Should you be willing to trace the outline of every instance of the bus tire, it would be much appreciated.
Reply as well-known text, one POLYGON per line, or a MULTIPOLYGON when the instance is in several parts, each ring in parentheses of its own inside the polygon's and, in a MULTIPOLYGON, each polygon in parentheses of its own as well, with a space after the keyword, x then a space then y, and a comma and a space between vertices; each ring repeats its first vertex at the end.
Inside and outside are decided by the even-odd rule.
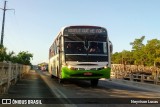
POLYGON ((64 82, 63 79, 59 78, 58 79, 59 84, 62 84, 64 82))
POLYGON ((91 82, 91 86, 94 87, 98 85, 98 81, 100 80, 96 79, 92 79, 91 82))
POLYGON ((50 77, 52 78, 56 77, 55 76, 51 74, 50 77))

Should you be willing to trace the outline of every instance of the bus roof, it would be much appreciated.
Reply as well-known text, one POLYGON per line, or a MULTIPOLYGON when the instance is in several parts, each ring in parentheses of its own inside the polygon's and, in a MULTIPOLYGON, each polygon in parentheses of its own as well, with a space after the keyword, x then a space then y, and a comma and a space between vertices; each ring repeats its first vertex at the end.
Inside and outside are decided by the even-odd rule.
POLYGON ((72 26, 68 26, 62 27, 61 31, 62 31, 67 28, 98 28, 107 29, 105 28, 100 26, 88 25, 70 25, 72 26))
MULTIPOLYGON (((103 27, 99 26, 89 25, 69 25, 71 26, 66 26, 61 28, 60 33, 59 31, 55 39, 55 40, 62 34, 63 35, 65 29, 70 28, 94 28, 101 29, 105 29, 107 33, 107 29, 103 27)), ((51 44, 51 46, 52 46, 52 45, 51 44)), ((50 48, 51 48, 51 47, 50 46, 50 48)))

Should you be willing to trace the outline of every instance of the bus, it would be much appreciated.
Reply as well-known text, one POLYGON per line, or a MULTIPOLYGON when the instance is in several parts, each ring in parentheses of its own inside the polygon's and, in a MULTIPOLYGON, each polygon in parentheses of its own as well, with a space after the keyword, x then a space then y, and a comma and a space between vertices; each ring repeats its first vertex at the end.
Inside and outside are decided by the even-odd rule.
POLYGON ((107 30, 103 27, 97 26, 89 26, 78 25, 76 26, 70 26, 64 27, 61 29, 53 43, 49 49, 49 72, 51 75, 51 77, 57 77, 59 82, 59 83, 63 83, 66 79, 79 79, 88 80, 90 81, 92 86, 97 86, 98 82, 100 78, 104 78, 108 79, 110 78, 111 68, 111 62, 112 44, 107 34, 107 30))

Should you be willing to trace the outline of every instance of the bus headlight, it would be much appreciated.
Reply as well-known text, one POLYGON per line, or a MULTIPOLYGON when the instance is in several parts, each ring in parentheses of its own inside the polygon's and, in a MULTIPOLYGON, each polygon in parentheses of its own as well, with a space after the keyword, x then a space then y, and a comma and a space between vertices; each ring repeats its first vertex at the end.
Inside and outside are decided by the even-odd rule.
POLYGON ((104 65, 104 69, 108 68, 107 64, 105 67, 104 65))
POLYGON ((72 66, 68 65, 68 69, 73 70, 78 70, 78 68, 70 67, 72 66))
POLYGON ((68 65, 68 69, 72 68, 70 67, 72 66, 68 65))

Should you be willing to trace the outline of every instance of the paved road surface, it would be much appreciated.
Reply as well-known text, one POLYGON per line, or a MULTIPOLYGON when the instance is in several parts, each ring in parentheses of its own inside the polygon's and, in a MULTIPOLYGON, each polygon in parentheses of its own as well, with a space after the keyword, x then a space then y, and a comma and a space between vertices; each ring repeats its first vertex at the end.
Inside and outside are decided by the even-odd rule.
MULTIPOLYGON (((99 98, 105 100, 111 100, 108 102, 115 102, 112 100, 119 100, 121 101, 128 100, 128 98, 134 99, 139 98, 141 99, 139 100, 143 100, 143 98, 156 98, 160 98, 160 93, 150 91, 138 88, 132 87, 127 86, 118 84, 103 80, 100 80, 98 87, 91 87, 89 82, 87 81, 68 81, 63 84, 59 84, 56 78, 51 79, 49 74, 46 72, 37 71, 41 76, 46 83, 54 93, 57 93, 61 96, 59 97, 68 98, 76 98, 74 99, 68 99, 72 102, 76 103, 76 106, 84 106, 83 103, 88 104, 90 104, 86 106, 96 106, 96 107, 101 105, 102 106, 111 106, 111 105, 115 107, 123 106, 128 107, 141 107, 142 105, 139 104, 139 105, 127 103, 127 104, 105 104, 102 105, 100 100, 96 99, 99 98), (77 102, 77 98, 79 100, 78 103, 77 102), (92 105, 93 104, 95 105, 92 105)), ((143 104, 143 106, 147 107, 159 107, 160 105, 158 104, 153 105, 149 104, 143 104)), ((154 100, 156 99, 152 99, 154 100)))
MULTIPOLYGON (((55 97, 57 105, 62 103, 60 100, 59 101, 55 95, 45 83, 42 79, 40 75, 33 70, 32 69, 29 73, 24 76, 22 80, 20 80, 15 84, 17 85, 12 85, 9 90, 8 94, 2 95, 0 95, 0 98, 11 98, 17 100, 13 103, 16 103, 16 101, 21 100, 25 101, 27 98, 27 102, 29 100, 39 100, 42 102, 38 102, 38 104, 43 103, 43 101, 41 101, 41 99, 45 99, 49 98, 50 99, 54 99, 55 97)), ((0 107, 9 107, 9 105, 0 105, 0 107)), ((16 107, 18 106, 22 106, 22 105, 11 105, 16 107)), ((41 106, 45 106, 47 107, 52 105, 43 105, 41 106)), ((35 105, 28 105, 30 106, 36 107, 35 106, 35 105)), ((58 105, 58 107, 60 106, 63 107, 63 105, 58 105)), ((27 105, 23 105, 24 106, 23 107, 27 106, 27 105)), ((55 106, 57 106, 56 104, 55 106)))
MULTIPOLYGON (((50 78, 50 74, 48 72, 44 72, 39 70, 35 71, 37 72, 33 71, 26 75, 22 80, 18 81, 16 85, 13 85, 10 89, 8 94, 4 95, 0 95, 1 98, 29 98, 34 99, 32 98, 39 99, 37 98, 43 99, 47 99, 47 100, 50 104, 55 97, 56 101, 60 104, 55 104, 53 105, 49 104, 39 105, 44 107, 55 106, 60 107, 64 106, 71 107, 69 106, 78 107, 100 107, 98 106, 105 107, 155 107, 159 107, 160 105, 160 104, 136 104, 124 103, 133 99, 134 100, 139 97, 141 101, 142 99, 141 98, 160 98, 160 93, 149 91, 146 90, 133 87, 125 86, 126 85, 115 84, 111 82, 103 80, 100 80, 98 86, 96 87, 91 87, 89 82, 87 81, 68 81, 63 84, 59 84, 56 78, 50 78), (114 104, 114 103, 119 101, 120 103, 122 102, 125 104, 114 104), (109 103, 110 104, 101 104, 105 102, 105 101, 109 103), (132 98, 130 99, 127 98, 132 98), (67 103, 72 103, 70 104, 67 103)), ((7 105, 0 105, 0 107, 10 107, 7 105)), ((16 105, 12 105, 12 107, 16 107, 20 106, 21 107, 22 105, 16 105)), ((31 106, 35 107, 35 105, 29 105, 29 107, 31 106)), ((28 107, 28 105, 23 105, 23 106, 23 107, 27 106, 28 107)))

